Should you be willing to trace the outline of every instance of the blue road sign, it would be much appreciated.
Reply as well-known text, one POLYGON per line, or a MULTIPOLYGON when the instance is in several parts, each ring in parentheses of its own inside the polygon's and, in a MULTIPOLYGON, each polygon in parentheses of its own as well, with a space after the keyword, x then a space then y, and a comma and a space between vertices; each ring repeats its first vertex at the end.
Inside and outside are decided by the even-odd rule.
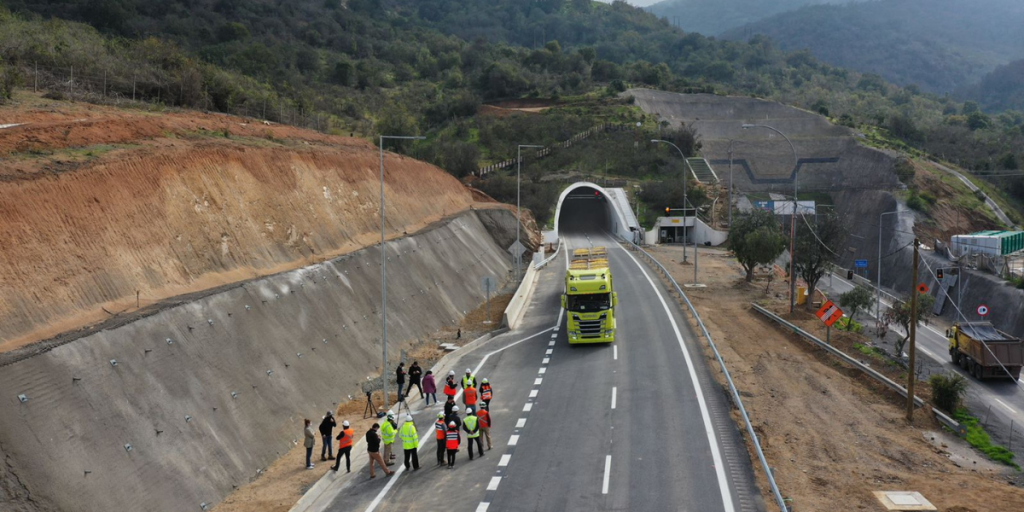
POLYGON ((859 260, 855 260, 855 268, 867 268, 868 266, 868 260, 864 259, 857 259, 859 260))

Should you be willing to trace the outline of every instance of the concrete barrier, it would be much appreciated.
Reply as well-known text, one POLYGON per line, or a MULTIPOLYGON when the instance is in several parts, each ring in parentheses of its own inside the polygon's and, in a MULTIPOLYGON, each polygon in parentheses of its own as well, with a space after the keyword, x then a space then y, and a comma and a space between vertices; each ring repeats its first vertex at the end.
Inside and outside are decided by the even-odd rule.
POLYGON ((562 245, 559 239, 559 245, 554 253, 550 256, 535 264, 530 265, 515 295, 504 312, 502 325, 509 328, 511 330, 515 330, 525 313, 527 306, 535 288, 539 275, 539 271, 556 258, 561 250, 562 245))

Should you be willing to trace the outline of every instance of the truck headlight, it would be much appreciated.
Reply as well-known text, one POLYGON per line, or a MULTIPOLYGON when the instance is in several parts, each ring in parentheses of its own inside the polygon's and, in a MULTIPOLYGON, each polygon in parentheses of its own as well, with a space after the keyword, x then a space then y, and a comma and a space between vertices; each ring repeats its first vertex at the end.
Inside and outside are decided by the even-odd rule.
POLYGON ((606 330, 605 332, 605 336, 608 337, 612 336, 614 332, 613 330, 606 330))

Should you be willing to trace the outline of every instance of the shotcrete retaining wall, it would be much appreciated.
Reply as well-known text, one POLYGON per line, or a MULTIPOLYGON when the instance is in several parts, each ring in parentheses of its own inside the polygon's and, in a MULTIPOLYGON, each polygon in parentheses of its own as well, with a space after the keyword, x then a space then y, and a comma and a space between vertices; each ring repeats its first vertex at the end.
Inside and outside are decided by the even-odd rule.
MULTIPOLYGON (((111 330, 99 332, 25 359, 0 359, 0 491, 0 507, 5 511, 185 511, 213 505, 301 439, 303 417, 318 418, 347 393, 359 399, 361 382, 380 369, 380 247, 371 247, 321 264, 252 281, 111 330)), ((416 235, 388 242, 388 332, 395 361, 402 343, 451 324, 484 300, 479 280, 488 274, 506 280, 510 262, 507 252, 493 240, 514 238, 515 222, 494 222, 512 212, 492 209, 487 227, 476 212, 468 212, 416 235)))

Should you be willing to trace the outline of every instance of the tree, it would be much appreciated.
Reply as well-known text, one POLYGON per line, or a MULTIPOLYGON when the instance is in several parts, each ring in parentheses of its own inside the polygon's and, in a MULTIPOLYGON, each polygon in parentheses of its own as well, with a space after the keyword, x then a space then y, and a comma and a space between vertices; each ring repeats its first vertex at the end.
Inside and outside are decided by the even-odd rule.
MULTIPOLYGON (((814 223, 809 223, 806 216, 802 216, 796 220, 797 231, 795 268, 797 273, 808 284, 807 297, 813 297, 817 284, 827 271, 832 259, 836 254, 833 248, 840 246, 846 236, 846 229, 837 214, 831 213, 814 223)), ((813 307, 813 301, 807 300, 807 308, 813 307)))
POLYGON ((850 319, 852 320, 859 310, 869 307, 873 299, 873 295, 871 291, 862 286, 858 286, 843 294, 839 298, 840 304, 847 312, 850 319))
MULTIPOLYGON (((883 320, 887 325, 896 324, 901 326, 906 334, 901 339, 897 341, 894 347, 898 358, 902 353, 904 347, 909 338, 909 334, 912 317, 911 301, 909 297, 893 304, 883 315, 883 320)), ((935 298, 929 294, 924 293, 920 293, 917 299, 917 317, 918 323, 924 322, 928 323, 925 314, 934 306, 935 298)))
POLYGON ((750 212, 739 215, 730 229, 728 244, 729 249, 733 251, 746 272, 745 281, 752 281, 754 269, 759 265, 763 265, 771 263, 784 251, 786 240, 772 212, 756 209, 750 212))

